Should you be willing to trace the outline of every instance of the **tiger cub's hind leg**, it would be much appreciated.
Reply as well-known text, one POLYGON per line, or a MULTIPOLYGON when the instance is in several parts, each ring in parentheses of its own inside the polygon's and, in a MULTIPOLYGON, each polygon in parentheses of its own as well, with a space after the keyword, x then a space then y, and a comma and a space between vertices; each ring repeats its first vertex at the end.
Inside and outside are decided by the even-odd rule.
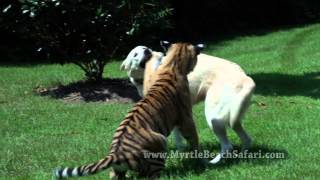
POLYGON ((149 135, 148 142, 149 143, 144 144, 143 149, 140 153, 141 161, 138 169, 139 173, 139 177, 146 177, 149 179, 155 178, 159 176, 162 170, 164 169, 166 156, 167 148, 167 140, 165 136, 159 133, 151 131, 149 135))
POLYGON ((139 170, 139 176, 137 177, 144 177, 148 179, 155 179, 159 177, 160 177, 161 171, 164 169, 165 165, 165 158, 157 157, 159 158, 157 158, 154 157, 144 158, 141 164, 142 165, 139 170))
POLYGON ((163 135, 159 133, 153 131, 151 132, 150 133, 150 137, 149 142, 143 147, 146 149, 151 152, 158 153, 163 153, 167 151, 167 138, 163 135))
POLYGON ((126 179, 126 171, 121 171, 115 170, 113 167, 110 171, 109 175, 110 179, 115 180, 119 180, 126 179))

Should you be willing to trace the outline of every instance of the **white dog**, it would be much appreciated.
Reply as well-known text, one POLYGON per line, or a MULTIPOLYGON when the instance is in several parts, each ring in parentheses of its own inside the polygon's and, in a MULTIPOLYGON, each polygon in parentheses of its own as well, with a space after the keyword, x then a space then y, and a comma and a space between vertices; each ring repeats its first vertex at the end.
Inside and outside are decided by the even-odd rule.
MULTIPOLYGON (((221 58, 211 56, 204 54, 198 54, 198 62, 193 71, 188 76, 190 91, 193 104, 205 100, 205 114, 208 125, 214 132, 218 138, 221 144, 221 153, 209 162, 213 164, 219 162, 223 156, 223 154, 233 149, 233 147, 227 137, 226 130, 226 126, 230 126, 238 135, 242 143, 242 149, 244 150, 249 148, 251 144, 251 139, 241 125, 241 120, 249 105, 249 102, 255 88, 255 82, 236 64, 221 58)), ((161 62, 163 55, 162 53, 153 51, 151 49, 144 46, 137 46, 131 51, 121 65, 121 70, 127 70, 130 80, 136 87, 141 96, 146 93, 148 89, 152 84, 152 75, 159 65, 161 66, 161 62)), ((174 133, 177 147, 180 148, 183 146, 182 140, 183 140, 182 136, 178 130, 175 130, 174 133)))

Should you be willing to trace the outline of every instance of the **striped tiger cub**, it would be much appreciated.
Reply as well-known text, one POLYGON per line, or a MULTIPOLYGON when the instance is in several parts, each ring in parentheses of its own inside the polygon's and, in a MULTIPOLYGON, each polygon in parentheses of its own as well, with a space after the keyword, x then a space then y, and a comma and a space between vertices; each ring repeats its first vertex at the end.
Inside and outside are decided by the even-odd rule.
POLYGON ((192 71, 197 62, 197 56, 203 45, 194 46, 187 43, 175 43, 170 46, 167 53, 165 63, 156 71, 156 81, 142 100, 135 104, 131 111, 129 112, 116 130, 111 145, 109 154, 102 159, 94 163, 73 168, 64 168, 55 170, 54 175, 58 178, 63 178, 90 175, 95 174, 110 167, 113 169, 110 173, 110 178, 125 178, 126 170, 133 170, 143 177, 154 178, 160 176, 160 171, 164 168, 165 160, 163 156, 156 158, 151 158, 144 155, 147 153, 159 153, 166 152, 167 146, 166 139, 175 126, 178 128, 194 150, 198 150, 199 144, 198 137, 195 125, 192 116, 192 108, 191 99, 189 93, 189 87, 187 78, 187 74, 192 71))

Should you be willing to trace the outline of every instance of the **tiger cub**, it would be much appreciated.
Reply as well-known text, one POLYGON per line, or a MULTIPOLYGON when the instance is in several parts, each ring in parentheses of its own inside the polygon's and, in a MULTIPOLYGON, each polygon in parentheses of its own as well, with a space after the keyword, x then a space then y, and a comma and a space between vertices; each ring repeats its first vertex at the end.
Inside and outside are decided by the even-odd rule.
POLYGON ((174 127, 178 127, 182 134, 190 144, 193 150, 197 150, 199 146, 198 136, 192 116, 192 108, 187 77, 187 74, 192 71, 197 62, 197 56, 202 48, 201 45, 194 46, 187 43, 175 43, 170 46, 167 53, 165 63, 157 70, 155 82, 143 99, 136 103, 132 109, 120 124, 116 131, 112 141, 109 154, 102 159, 94 163, 73 168, 64 168, 55 170, 54 175, 58 178, 63 178, 90 175, 95 174, 110 167, 114 168, 110 175, 111 178, 125 178, 126 170, 133 170, 138 172, 139 176, 151 178, 158 177, 165 164, 165 159, 162 155, 157 158, 146 157, 146 153, 165 153, 167 148, 166 139, 174 127))

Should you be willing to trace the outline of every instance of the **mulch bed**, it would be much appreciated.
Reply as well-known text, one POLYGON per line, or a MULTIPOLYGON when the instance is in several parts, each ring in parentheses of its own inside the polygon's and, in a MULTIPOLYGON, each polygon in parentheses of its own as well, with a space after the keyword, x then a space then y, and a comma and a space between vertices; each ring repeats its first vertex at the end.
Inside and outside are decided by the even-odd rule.
POLYGON ((130 103, 137 102, 140 98, 140 97, 135 87, 128 80, 124 79, 105 79, 100 82, 96 83, 85 81, 81 81, 77 82, 67 85, 61 85, 53 87, 47 88, 41 87, 37 87, 33 90, 38 94, 45 96, 49 96, 53 98, 61 99, 65 102, 69 103, 88 102, 93 102, 116 103, 130 103))

